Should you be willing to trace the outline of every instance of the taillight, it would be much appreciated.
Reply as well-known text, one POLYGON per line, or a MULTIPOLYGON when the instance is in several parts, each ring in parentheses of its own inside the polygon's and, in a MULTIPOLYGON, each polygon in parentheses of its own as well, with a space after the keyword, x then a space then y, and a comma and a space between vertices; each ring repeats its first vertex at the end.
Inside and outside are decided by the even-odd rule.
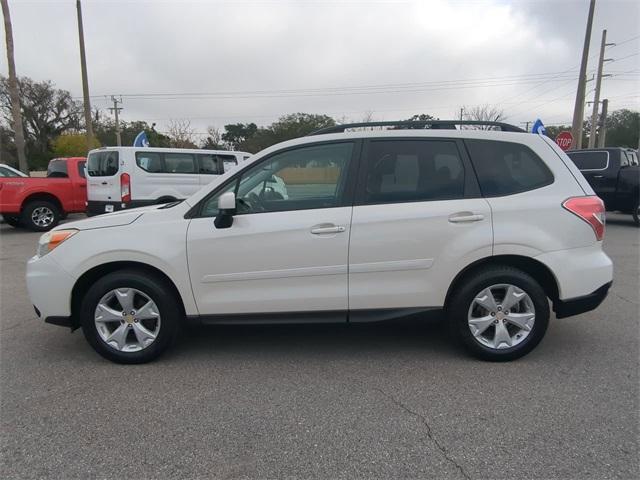
POLYGON ((599 241, 603 239, 605 231, 605 209, 603 201, 598 196, 585 196, 581 197, 573 197, 566 200, 562 205, 563 207, 589 224, 593 229, 597 240, 599 241))
POLYGON ((128 173, 124 173, 120 175, 121 197, 121 202, 126 203, 131 202, 131 192, 130 177, 128 173))

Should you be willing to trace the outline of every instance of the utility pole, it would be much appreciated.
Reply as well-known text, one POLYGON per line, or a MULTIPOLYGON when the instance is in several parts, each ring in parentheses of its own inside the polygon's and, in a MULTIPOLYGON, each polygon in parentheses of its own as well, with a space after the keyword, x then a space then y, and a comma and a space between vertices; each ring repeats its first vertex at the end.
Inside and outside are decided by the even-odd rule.
POLYGON ((589 139, 589 148, 594 148, 596 144, 596 133, 598 121, 598 111, 600 100, 600 93, 601 83, 603 76, 603 66, 604 62, 613 60, 604 58, 605 50, 606 46, 615 45, 611 43, 607 44, 606 39, 607 30, 605 29, 602 33, 602 37, 599 60, 597 73, 592 115, 591 122, 591 129, 589 139))
POLYGON ((602 102, 602 112, 600 118, 600 128, 599 132, 597 146, 602 149, 605 145, 606 130, 608 109, 608 99, 604 99, 602 102))
POLYGON ((84 112, 86 128, 87 151, 93 149, 93 133, 90 102, 88 82, 84 37, 81 4, 81 0, 76 0, 77 12, 78 30, 79 36, 81 68, 84 105, 84 112))
POLYGON ((121 134, 119 120, 119 113, 123 108, 118 106, 119 103, 122 104, 122 98, 119 99, 112 95, 111 99, 114 105, 114 106, 108 109, 113 112, 115 117, 115 126, 116 132, 117 146, 122 146, 121 138, 121 134))
POLYGON ((0 0, 3 12, 5 32, 7 60, 8 62, 8 86, 11 103, 14 133, 14 139, 17 152, 18 162, 19 169, 25 173, 29 173, 28 164, 25 153, 25 142, 17 76, 15 67, 14 50, 12 27, 10 12, 7 0, 0 0))
POLYGON ((586 85, 586 74, 590 42, 595 4, 595 0, 590 0, 589 10, 582 55, 578 87, 576 95, 572 125, 572 133, 574 141, 570 149, 582 148, 582 132, 584 112, 584 101, 586 85))
POLYGON ((528 132, 529 132, 529 125, 533 122, 529 121, 525 121, 527 122, 520 122, 520 123, 525 125, 525 131, 528 132))
POLYGON ((460 110, 460 121, 464 121, 463 120, 464 107, 461 107, 460 110))

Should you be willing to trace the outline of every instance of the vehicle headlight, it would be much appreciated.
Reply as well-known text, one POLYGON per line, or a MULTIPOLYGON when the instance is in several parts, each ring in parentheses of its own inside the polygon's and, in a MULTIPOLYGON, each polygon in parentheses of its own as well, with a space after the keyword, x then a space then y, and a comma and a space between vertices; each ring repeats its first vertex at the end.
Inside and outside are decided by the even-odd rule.
POLYGON ((50 252, 65 241, 70 238, 79 231, 76 229, 66 229, 64 230, 58 230, 45 233, 40 237, 38 245, 37 254, 40 258, 50 252))

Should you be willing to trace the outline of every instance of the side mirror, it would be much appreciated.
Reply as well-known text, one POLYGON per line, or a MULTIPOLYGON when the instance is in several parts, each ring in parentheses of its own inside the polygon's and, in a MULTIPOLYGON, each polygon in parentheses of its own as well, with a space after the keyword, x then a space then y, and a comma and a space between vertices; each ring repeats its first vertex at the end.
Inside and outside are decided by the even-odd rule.
POLYGON ((218 208, 219 212, 214 221, 215 228, 228 228, 232 226, 233 222, 233 216, 236 212, 236 200, 234 192, 226 192, 219 197, 218 202, 218 208))

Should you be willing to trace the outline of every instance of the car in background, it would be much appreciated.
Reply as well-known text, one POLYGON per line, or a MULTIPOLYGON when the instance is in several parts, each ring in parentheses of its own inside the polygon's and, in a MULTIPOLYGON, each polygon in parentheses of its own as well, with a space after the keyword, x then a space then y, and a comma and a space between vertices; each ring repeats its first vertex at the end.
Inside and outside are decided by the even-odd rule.
POLYGON ((632 149, 611 147, 612 148, 601 148, 573 150, 566 153, 576 165, 599 197, 603 199, 607 211, 619 211, 623 213, 631 214, 636 226, 640 226, 640 168, 636 151, 632 149))
POLYGON ((86 159, 82 157, 52 159, 48 165, 47 176, 43 178, 22 176, 8 177, 0 177, 0 211, 6 223, 15 227, 21 226, 36 231, 47 231, 59 224, 60 220, 70 213, 84 212, 86 208, 86 190, 85 167, 86 159))
POLYGON ((407 129, 344 132, 342 125, 269 147, 203 188, 182 202, 123 211, 66 224, 42 236, 27 268, 27 288, 37 316, 48 323, 82 329, 87 340, 98 353, 117 363, 139 363, 153 360, 170 345, 179 328, 187 322, 215 324, 334 322, 349 323, 389 320, 440 309, 446 314, 453 336, 474 355, 487 360, 506 361, 526 355, 543 339, 553 309, 558 319, 593 310, 605 299, 613 277, 612 262, 603 250, 604 206, 575 166, 552 140, 542 135, 533 135, 511 125, 489 123, 507 131, 427 129, 415 127, 445 125, 456 122, 392 122, 407 129))
POLYGON ((89 216, 147 205, 169 203, 186 198, 219 176, 235 168, 252 155, 246 152, 207 150, 138 147, 104 147, 89 152, 87 163, 88 187, 88 197, 87 212, 89 216))
POLYGON ((28 175, 22 172, 21 171, 10 166, 2 163, 0 163, 0 177, 28 177, 28 175))

